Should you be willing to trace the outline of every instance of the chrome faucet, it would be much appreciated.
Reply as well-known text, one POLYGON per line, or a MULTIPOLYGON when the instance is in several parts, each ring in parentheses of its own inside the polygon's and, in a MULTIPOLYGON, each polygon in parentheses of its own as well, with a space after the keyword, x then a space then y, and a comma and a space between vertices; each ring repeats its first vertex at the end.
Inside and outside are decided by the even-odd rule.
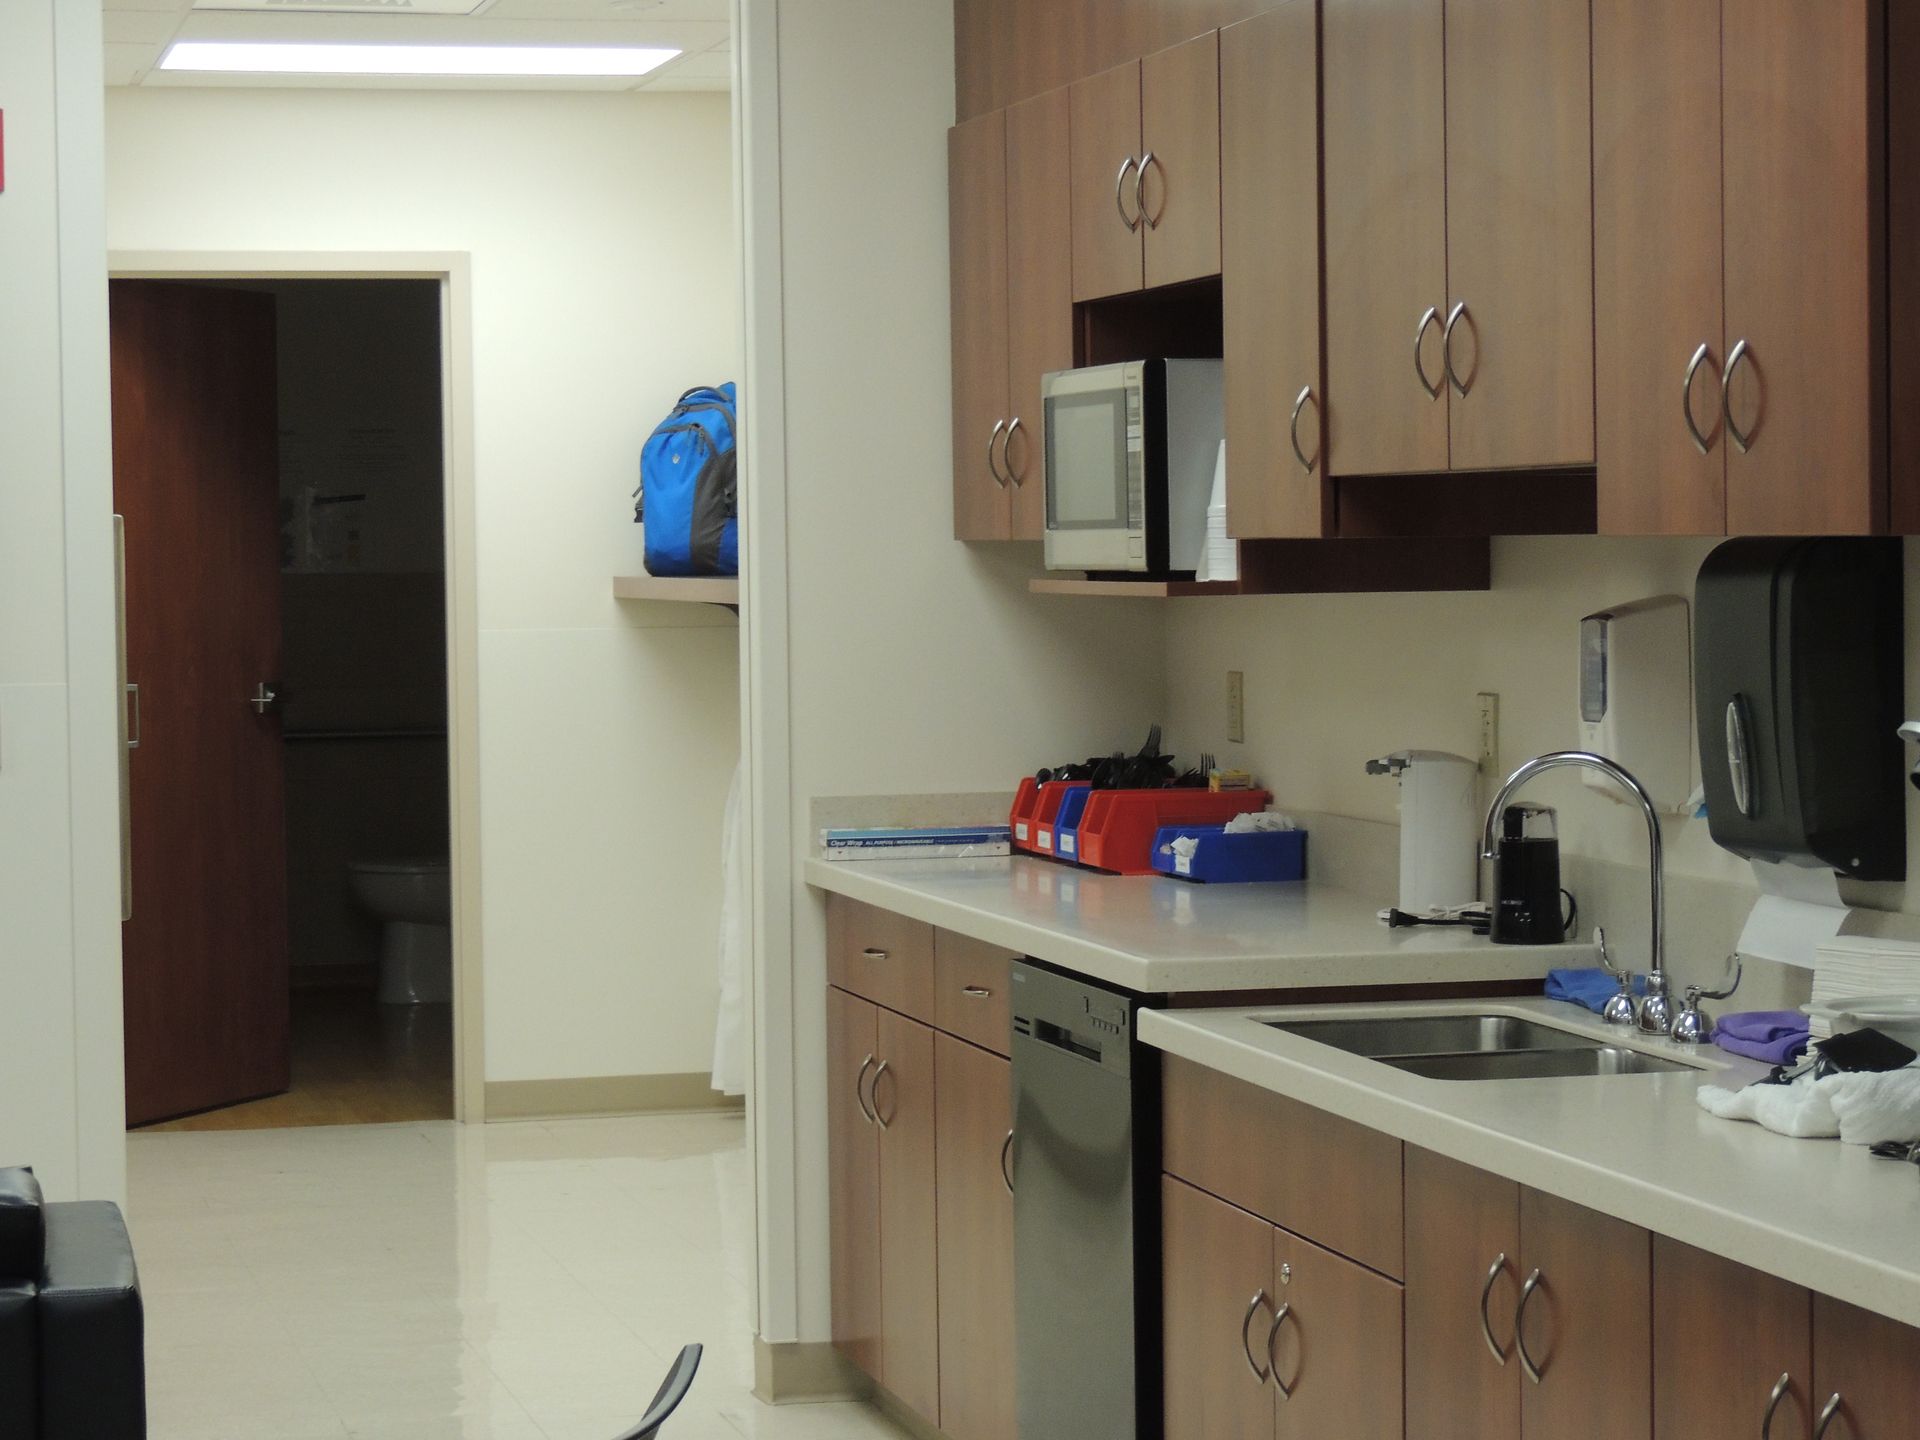
MULTIPOLYGON (((1553 769, 1570 767, 1594 770, 1610 777, 1638 801, 1646 820, 1649 845, 1650 881, 1650 969, 1646 976, 1647 993, 1639 1008, 1636 1021, 1638 1030, 1653 1035, 1670 1035, 1674 1020, 1664 959, 1664 876, 1663 845, 1657 810, 1648 790, 1629 772, 1605 756, 1583 751, 1559 751, 1537 757, 1520 766, 1504 783, 1487 812, 1482 839, 1482 857, 1496 860, 1499 820, 1516 792, 1537 775, 1553 769)), ((1615 1023, 1626 1023, 1627 1007, 1609 1007, 1606 1018, 1615 1023)), ((1630 994, 1630 977, 1623 978, 1623 990, 1630 994)))

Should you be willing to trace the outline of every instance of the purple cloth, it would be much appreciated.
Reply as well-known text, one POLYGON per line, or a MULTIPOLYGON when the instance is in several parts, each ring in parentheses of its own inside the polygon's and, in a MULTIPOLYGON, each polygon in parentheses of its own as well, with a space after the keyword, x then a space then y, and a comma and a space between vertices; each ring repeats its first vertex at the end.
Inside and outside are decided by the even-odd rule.
POLYGON ((1725 1015, 1716 1025, 1712 1035, 1713 1043, 1731 1053, 1777 1065, 1788 1063, 1807 1048, 1810 1037, 1808 1017, 1798 1011, 1762 1011, 1725 1015))

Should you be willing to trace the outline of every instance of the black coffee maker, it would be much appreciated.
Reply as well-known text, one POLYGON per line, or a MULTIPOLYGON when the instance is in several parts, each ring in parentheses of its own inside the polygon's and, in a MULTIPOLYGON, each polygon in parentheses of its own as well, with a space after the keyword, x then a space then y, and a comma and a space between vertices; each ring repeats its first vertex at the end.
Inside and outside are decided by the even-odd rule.
POLYGON ((1495 868, 1495 897, 1491 914, 1491 939, 1494 943, 1545 945, 1561 943, 1567 930, 1563 914, 1556 812, 1550 807, 1517 802, 1503 811, 1495 868))

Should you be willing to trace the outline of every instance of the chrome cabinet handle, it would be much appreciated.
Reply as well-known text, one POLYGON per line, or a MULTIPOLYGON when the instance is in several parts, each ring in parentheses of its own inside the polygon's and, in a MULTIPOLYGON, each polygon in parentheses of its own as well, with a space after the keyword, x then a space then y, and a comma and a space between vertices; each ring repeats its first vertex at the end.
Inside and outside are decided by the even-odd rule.
POLYGON ((1791 1385, 1791 1372, 1784 1372, 1773 1387, 1764 1415, 1760 1435, 1762 1440, 1772 1440, 1772 1431, 1775 1415, 1791 1385))
POLYGON ((1011 461, 1010 449, 1014 435, 1024 429, 1022 417, 1016 416, 1008 425, 1001 449, 1003 468, 1009 481, 1016 486, 1023 486, 1024 476, 1014 470, 1011 461))
POLYGON ((1116 207, 1123 222, 1130 233, 1137 232, 1141 219, 1137 211, 1139 196, 1137 176, 1140 162, 1134 156, 1128 156, 1123 162, 1116 177, 1114 195, 1116 207), (1135 197, 1136 201, 1136 214, 1129 218, 1123 197, 1126 178, 1130 170, 1136 173, 1135 197))
POLYGON ((140 748, 143 725, 142 719, 140 687, 137 683, 126 683, 125 688, 126 695, 131 699, 131 723, 128 738, 126 742, 127 749, 134 750, 140 748))
POLYGON ((890 1061, 882 1060, 873 1073, 870 1088, 873 1115, 879 1127, 883 1131, 890 1129, 890 1122, 887 1117, 881 1115, 878 1109, 878 1086, 882 1077, 890 1070, 890 1061))
POLYGON ((1267 1369, 1262 1369, 1251 1349, 1250 1331, 1254 1316, 1263 1307, 1271 1303, 1264 1287, 1256 1291, 1251 1299, 1244 1315, 1241 1331, 1243 1353, 1249 1368, 1259 1382, 1263 1385, 1271 1378, 1271 1362, 1267 1369))
MULTIPOLYGON (((1302 411, 1309 401, 1314 399, 1310 386, 1303 386, 1295 400, 1290 419, 1290 442, 1294 453, 1304 472, 1311 475, 1317 463, 1318 449, 1314 458, 1309 458, 1302 450, 1299 438, 1299 422, 1302 411)), ((1316 400, 1315 405, 1317 412, 1318 406, 1316 400)))
POLYGON ((1157 230, 1159 216, 1148 213, 1144 198, 1144 185, 1149 167, 1162 168, 1155 153, 1149 150, 1141 158, 1136 171, 1135 186, 1135 210, 1149 230, 1157 230))
POLYGON ((253 707, 258 715, 264 715, 275 706, 279 698, 275 685, 264 681, 257 682, 255 694, 245 701, 253 707))
POLYGON ((1515 1311, 1515 1336, 1514 1345, 1528 1378, 1537 1385, 1543 1381, 1543 1372, 1532 1358, 1526 1346, 1522 1327, 1525 1313, 1532 1298, 1541 1285, 1543 1277, 1542 1271, 1536 1268, 1532 1271, 1524 1285, 1515 1311))
MULTIPOLYGON (((1279 1360, 1273 1351, 1282 1326, 1292 1313, 1290 1303, 1283 1303, 1278 1308, 1267 1338, 1266 1351, 1270 1375, 1283 1400, 1290 1400, 1295 1386, 1290 1385, 1281 1379, 1279 1360)), ((1299 1382, 1296 1376, 1295 1385, 1299 1382)))
POLYGON ((1496 1282, 1505 1269, 1509 1257, 1502 1251, 1493 1263, 1489 1270, 1479 1298, 1479 1316, 1484 1340, 1499 1365, 1503 1367, 1509 1362, 1510 1351, 1503 1351, 1492 1334, 1488 1310, 1491 1293, 1496 1282))
POLYGON ((1435 383, 1430 381, 1424 368, 1422 348, 1425 332, 1439 319, 1439 308, 1430 306, 1421 316, 1413 343, 1413 362, 1419 382, 1431 399, 1439 399, 1445 382, 1435 383))
POLYGON ((962 994, 972 998, 990 998, 993 992, 987 987, 975 985, 962 986, 962 994))
POLYGON ((1743 454, 1750 451, 1752 444, 1752 436, 1740 430, 1732 417, 1730 389, 1732 379, 1742 362, 1751 356, 1751 348, 1747 340, 1742 339, 1736 343, 1730 354, 1721 378, 1721 402, 1722 418, 1727 432, 1743 454))
POLYGON ((1823 1440, 1833 1421, 1843 1406, 1843 1395, 1836 1391, 1829 1399, 1820 1416, 1814 1432, 1813 1440, 1823 1440))
POLYGON ((995 461, 995 447, 1006 428, 1005 419, 997 419, 990 435, 986 450, 987 464, 992 477, 1003 490, 1008 482, 995 461))
POLYGON ((1010 1129, 1005 1136, 1000 1151, 1000 1167, 1003 1183, 1009 1195, 1014 1194, 1014 1184, 1010 1166, 1011 1147, 1014 1139, 1014 1131, 1010 1129))
POLYGON ((1455 329, 1460 320, 1467 316, 1467 304, 1462 300, 1455 305, 1448 315, 1443 332, 1443 363, 1446 379, 1462 397, 1467 395, 1470 382, 1463 383, 1455 369, 1451 347, 1455 329))
POLYGON ((864 958, 875 961, 886 961, 889 957, 889 951, 872 947, 863 948, 861 953, 864 958))
POLYGON ((856 1075, 856 1102, 867 1122, 872 1125, 877 1123, 877 1117, 869 1105, 864 1087, 868 1071, 875 1064, 875 1058, 870 1052, 863 1061, 856 1075))
POLYGON ((1700 454, 1704 456, 1710 452, 1711 442, 1701 431, 1697 424, 1692 404, 1693 384, 1698 371, 1710 359, 1710 346, 1703 342, 1695 351, 1686 369, 1683 381, 1683 418, 1693 443, 1700 454))

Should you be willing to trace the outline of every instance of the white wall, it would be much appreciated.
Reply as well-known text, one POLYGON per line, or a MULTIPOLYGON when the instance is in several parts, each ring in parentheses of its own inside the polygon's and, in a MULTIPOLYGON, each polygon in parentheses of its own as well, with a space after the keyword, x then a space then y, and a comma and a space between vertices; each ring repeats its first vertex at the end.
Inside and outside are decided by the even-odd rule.
POLYGON ((807 805, 812 796, 1006 789, 1039 764, 1138 741, 1163 708, 1163 611, 1153 606, 1029 596, 1025 579, 1039 569, 1038 547, 968 547, 952 540, 946 135, 953 118, 952 8, 929 0, 899 4, 748 0, 741 37, 752 106, 778 103, 777 137, 750 118, 749 182, 759 188, 748 220, 753 372, 765 390, 786 362, 777 404, 749 421, 748 478, 750 625, 778 632, 757 635, 753 674, 760 819, 784 809, 784 825, 759 834, 759 869, 775 919, 756 933, 763 1336, 770 1341, 819 1340, 828 1333, 823 934, 821 898, 790 878, 787 859, 809 848, 807 805))
POLYGON ((736 634, 724 611, 613 602, 609 578, 641 566, 630 500, 641 441, 685 386, 733 377, 739 352, 726 96, 180 89, 109 93, 109 240, 116 251, 457 251, 471 254, 479 619, 480 785, 487 1080, 693 1073, 708 1067, 714 1009, 720 818, 738 744, 736 634))
POLYGON ((7 191, 0 198, 0 275, 5 275, 6 321, 0 328, 0 1164, 32 1164, 51 1195, 119 1197, 125 1187, 120 1016, 116 735, 105 292, 101 209, 100 10, 96 0, 12 0, 0 10, 0 93, 6 105, 7 191))

